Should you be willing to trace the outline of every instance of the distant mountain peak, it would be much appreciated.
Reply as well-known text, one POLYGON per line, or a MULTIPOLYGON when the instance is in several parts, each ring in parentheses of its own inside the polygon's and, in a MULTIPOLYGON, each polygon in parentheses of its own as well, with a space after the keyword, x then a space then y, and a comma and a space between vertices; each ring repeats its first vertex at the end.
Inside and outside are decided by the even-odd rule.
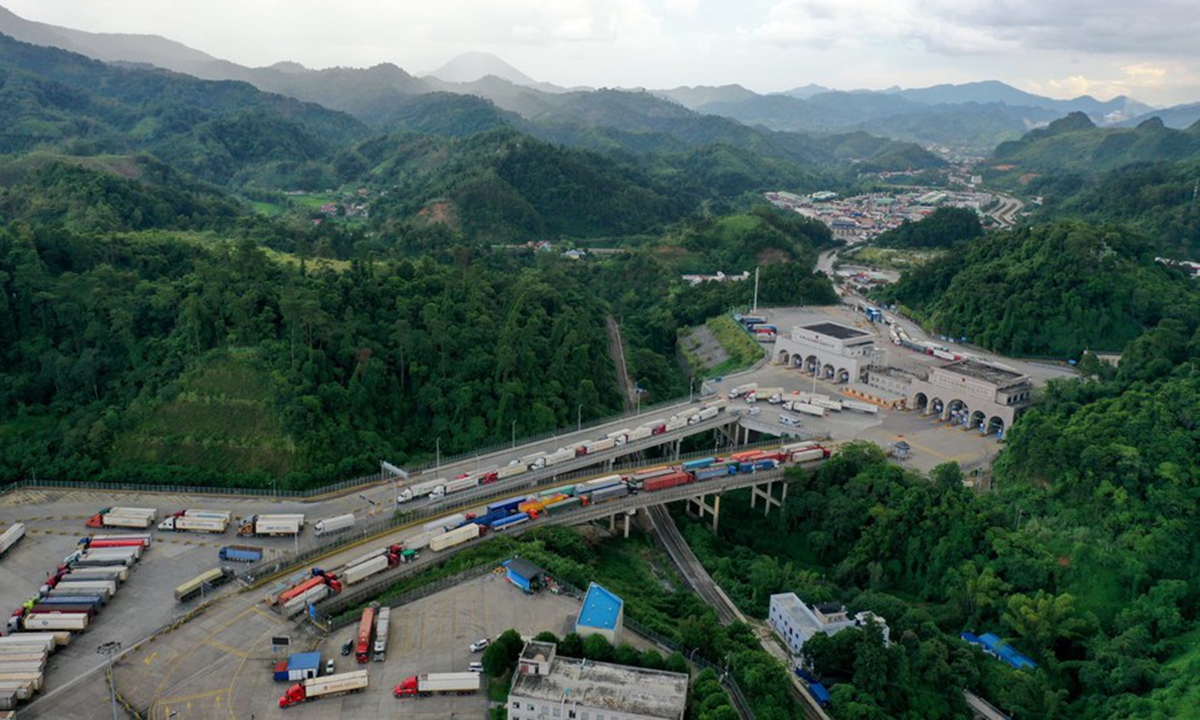
POLYGON ((308 68, 298 62, 290 61, 281 61, 272 65, 267 69, 275 70, 283 73, 294 74, 298 74, 308 72, 308 68))
POLYGON ((516 85, 535 86, 539 83, 494 54, 483 52, 467 52, 456 56, 439 68, 426 74, 448 83, 468 83, 492 76, 508 81, 516 85))
POLYGON ((1078 111, 1074 111, 1065 116, 1050 123, 1046 130, 1048 134, 1094 129, 1096 126, 1085 112, 1078 111))

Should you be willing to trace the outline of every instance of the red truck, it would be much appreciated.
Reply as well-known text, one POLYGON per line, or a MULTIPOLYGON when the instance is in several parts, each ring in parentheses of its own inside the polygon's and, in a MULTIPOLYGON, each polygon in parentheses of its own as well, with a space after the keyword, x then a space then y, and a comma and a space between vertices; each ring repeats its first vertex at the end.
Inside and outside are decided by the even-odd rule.
POLYGON ((373 648, 374 623, 378 604, 374 603, 364 608, 357 635, 356 646, 356 660, 360 665, 369 662, 373 648))

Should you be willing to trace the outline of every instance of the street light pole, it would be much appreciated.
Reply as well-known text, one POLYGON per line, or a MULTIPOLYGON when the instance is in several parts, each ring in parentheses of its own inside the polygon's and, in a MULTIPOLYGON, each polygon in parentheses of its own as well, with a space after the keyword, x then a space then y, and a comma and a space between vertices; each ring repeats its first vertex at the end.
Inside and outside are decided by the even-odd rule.
POLYGON ((692 376, 690 380, 689 387, 689 403, 693 402, 694 392, 694 383, 697 376, 692 376))
POLYGON ((515 430, 517 421, 514 419, 512 423, 512 448, 516 448, 515 437, 515 430))
POLYGON ((581 431, 581 412, 583 405, 582 403, 577 406, 577 431, 581 431))
POLYGON ((440 437, 438 437, 436 441, 436 464, 437 474, 440 475, 440 437))
POLYGON ((97 648, 97 653, 104 655, 108 661, 108 672, 110 688, 110 696, 112 716, 113 720, 117 720, 117 710, 115 692, 115 679, 113 669, 113 663, 115 656, 119 654, 121 650, 121 643, 118 641, 110 641, 102 644, 97 648))

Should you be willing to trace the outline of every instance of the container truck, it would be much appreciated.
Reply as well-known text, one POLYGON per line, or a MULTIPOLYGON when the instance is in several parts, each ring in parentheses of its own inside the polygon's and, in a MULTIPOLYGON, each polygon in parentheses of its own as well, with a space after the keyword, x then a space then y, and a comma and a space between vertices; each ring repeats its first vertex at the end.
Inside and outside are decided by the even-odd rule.
POLYGON ((506 479, 523 473, 528 471, 528 466, 521 463, 521 461, 513 461, 513 462, 497 470, 497 480, 506 479))
POLYGON ((404 549, 419 550, 429 546, 431 540, 434 538, 444 534, 444 530, 436 529, 420 533, 404 540, 402 544, 404 549))
POLYGON ((789 409, 794 412, 802 413, 816 417, 826 417, 828 413, 827 409, 810 403, 800 402, 791 402, 789 409))
POLYGON ((362 670, 308 679, 293 685, 279 699, 278 703, 280 708, 285 708, 311 700, 352 692, 357 692, 367 688, 369 683, 367 671, 362 670))
POLYGON ((402 503, 408 502, 431 494, 439 487, 445 484, 446 479, 436 479, 415 484, 401 490, 397 498, 397 502, 402 503))
POLYGON ((202 597, 205 592, 225 584, 232 579, 232 575, 223 568, 215 568, 201 574, 175 588, 174 595, 177 602, 186 602, 197 597, 202 597))
POLYGON ((356 660, 360 665, 368 662, 370 654, 373 648, 373 635, 375 618, 379 603, 371 603, 363 611, 357 633, 355 647, 356 660))
POLYGON ((481 533, 481 527, 473 523, 469 523, 459 528, 445 533, 431 539, 429 546, 432 551, 439 551, 464 543, 479 537, 481 533))
POLYGON ((348 530, 352 528, 356 521, 355 517, 352 513, 348 513, 317 521, 314 525, 314 534, 319 537, 348 530))
POLYGON ((57 571, 73 577, 123 582, 128 579, 129 568, 124 566, 98 567, 70 567, 60 566, 57 571))
POLYGON ((663 431, 664 433, 682 429, 688 425, 688 420, 692 415, 685 415, 681 413, 681 414, 673 416, 667 420, 663 431))
POLYGON ((324 584, 311 587, 301 594, 292 597, 286 602, 281 604, 279 608, 282 615, 289 618, 306 610, 309 604, 314 604, 323 600, 334 594, 330 586, 324 584))
POLYGON ((346 585, 353 585, 371 576, 388 569, 390 564, 388 554, 378 555, 362 563, 347 568, 342 574, 342 579, 346 585))
POLYGON ((0 557, 3 557, 7 551, 15 545, 25 534, 25 527, 23 523, 17 522, 6 529, 0 536, 0 557))
POLYGON ((299 535, 303 522, 290 516, 269 515, 255 515, 247 519, 236 533, 241 536, 270 536, 299 535))
POLYGON ((56 631, 63 630, 73 632, 81 632, 87 629, 90 616, 86 613, 48 612, 50 613, 28 613, 19 619, 22 630, 39 631, 56 631))
POLYGON ((447 694, 469 695, 477 692, 480 688, 480 675, 472 672, 461 672, 457 673, 431 673, 408 677, 396 686, 393 692, 395 697, 399 698, 410 697, 427 697, 432 695, 447 694))
POLYGON ((542 460, 544 467, 552 466, 567 461, 576 457, 576 451, 572 448, 560 448, 554 452, 546 455, 542 460))
POLYGON ((718 416, 718 408, 709 407, 711 408, 703 408, 697 413, 688 418, 687 423, 689 425, 695 425, 718 416))
POLYGON ((134 516, 107 514, 97 514, 87 521, 86 525, 93 528, 102 527, 122 527, 142 529, 148 528, 153 524, 153 519, 147 516, 134 516))
POLYGON ((399 545, 394 545, 390 547, 381 547, 371 551, 348 562, 342 567, 346 568, 350 568, 364 563, 377 557, 385 555, 391 552, 398 552, 399 545))
POLYGON ((545 458, 548 453, 544 451, 540 451, 522 457, 517 461, 528 469, 531 470, 539 469, 545 465, 545 458))
POLYGON ((201 532, 217 534, 223 533, 227 530, 228 520, 222 518, 196 517, 181 515, 167 518, 157 526, 159 531, 188 532, 201 532))
POLYGON ((518 513, 505 518, 493 521, 490 525, 491 531, 502 531, 529 521, 531 519, 528 513, 518 513))
POLYGON ((617 474, 613 474, 587 481, 576 485, 575 491, 577 495, 587 494, 605 488, 620 485, 623 481, 622 475, 617 474))
POLYGON ((79 578, 73 579, 69 575, 61 577, 56 576, 51 578, 42 588, 43 592, 62 591, 70 591, 78 595, 102 594, 107 593, 108 598, 114 596, 117 589, 117 583, 113 581, 83 579, 79 578))
POLYGON ((30 607, 41 605, 49 607, 66 607, 87 606, 92 608, 98 612, 105 602, 104 597, 97 595, 72 595, 54 596, 47 595, 38 598, 30 604, 30 607))
POLYGON ((780 387, 767 387, 763 388, 758 388, 746 394, 745 398, 746 402, 751 403, 762 401, 769 401, 776 396, 783 397, 784 389, 780 387))
POLYGON ((736 386, 728 392, 730 398, 736 398, 757 390, 759 384, 755 383, 747 383, 742 385, 736 386))
POLYGON ((648 426, 641 426, 628 432, 626 439, 626 443, 632 443, 636 441, 651 437, 654 433, 652 427, 648 426))
POLYGON ((139 559, 146 547, 139 539, 123 540, 106 539, 100 540, 84 539, 77 544, 87 552, 97 554, 107 553, 112 554, 131 554, 139 559))
POLYGON ((44 682, 44 673, 40 670, 35 671, 23 672, 0 673, 0 683, 28 683, 35 692, 41 690, 44 682))
POLYGON ((95 617, 99 610, 98 604, 85 603, 63 604, 57 604, 38 602, 28 609, 22 608, 17 611, 23 611, 29 613, 47 613, 56 612, 79 613, 87 614, 90 617, 95 617))
POLYGON ((93 591, 89 591, 69 585, 64 586, 51 589, 47 591, 39 592, 43 599, 43 603, 47 598, 53 599, 64 598, 68 597, 73 598, 72 602, 77 598, 99 598, 103 603, 107 604, 111 599, 113 594, 103 590, 93 591))
POLYGON ((64 557, 64 565, 72 567, 129 567, 137 560, 133 557, 115 558, 94 557, 84 553, 78 553, 64 557))
POLYGON ((319 568, 313 568, 311 577, 280 594, 276 599, 276 603, 281 605, 317 586, 328 585, 334 593, 340 592, 342 588, 342 583, 336 576, 319 568))
POLYGON ((147 548, 152 544, 152 534, 129 533, 116 535, 102 534, 94 534, 80 541, 81 545, 94 542, 113 540, 124 541, 136 541, 140 540, 143 546, 147 548))
POLYGON ((594 491, 584 496, 584 498, 588 504, 594 504, 622 497, 629 494, 629 487, 622 483, 618 485, 613 486, 594 491))
POLYGON ((464 513, 457 513, 452 515, 437 519, 427 523, 422 526, 422 532, 434 530, 452 530, 460 527, 466 523, 470 518, 464 513))
POLYGON ((843 402, 837 399, 812 397, 810 400, 810 404, 830 410, 841 412, 843 406, 843 402))
POLYGON ((736 465, 731 465, 720 464, 694 470, 693 474, 696 481, 702 481, 711 479, 716 477, 727 476, 736 472, 736 465))
POLYGON ((651 435, 657 435, 665 433, 667 430, 667 419, 657 419, 646 423, 641 427, 648 428, 650 431, 651 435))
POLYGON ((232 513, 228 511, 222 511, 203 509, 186 509, 174 514, 178 516, 195 517, 215 519, 221 519, 228 523, 232 522, 232 513))
POLYGON ((872 415, 877 414, 879 409, 876 405, 865 402, 849 400, 842 400, 841 403, 845 409, 872 415))
POLYGON ((219 553, 219 558, 221 561, 242 562, 259 562, 263 557, 263 549, 257 547, 241 545, 231 545, 220 548, 219 553))
POLYGON ((642 481, 638 489, 645 492, 652 492, 678 486, 689 483, 693 481, 692 475, 681 471, 656 476, 642 481))
POLYGON ((373 660, 376 662, 382 662, 386 660, 386 650, 388 641, 390 614, 391 607, 383 607, 379 609, 376 625, 376 635, 374 643, 373 660))
POLYGON ((480 479, 476 476, 467 476, 469 477, 459 478, 452 480, 448 480, 441 488, 441 492, 437 495, 443 496, 460 492, 474 488, 480 484, 480 479))

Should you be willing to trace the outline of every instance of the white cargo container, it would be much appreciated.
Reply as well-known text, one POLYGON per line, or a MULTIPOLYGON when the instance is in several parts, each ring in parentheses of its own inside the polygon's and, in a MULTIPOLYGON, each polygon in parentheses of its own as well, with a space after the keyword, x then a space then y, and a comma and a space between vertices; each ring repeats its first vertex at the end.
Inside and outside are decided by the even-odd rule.
POLYGON ((53 652, 56 648, 57 644, 57 635, 54 633, 22 633, 24 634, 0 637, 0 648, 6 649, 13 646, 30 647, 34 647, 42 649, 48 652, 53 652))
POLYGON ((44 674, 40 671, 34 672, 26 672, 0 673, 0 683, 18 682, 19 683, 29 683, 35 692, 41 690, 44 682, 44 674))
POLYGON ((98 534, 89 536, 89 540, 141 540, 144 547, 149 547, 152 542, 152 535, 148 534, 129 533, 127 534, 98 534))
POLYGON ((627 442, 628 436, 631 431, 628 429, 624 429, 606 434, 605 438, 613 440, 616 446, 622 446, 627 442))
POLYGON ((545 466, 545 458, 548 453, 544 451, 540 451, 521 457, 518 462, 530 470, 537 469, 545 466))
POLYGON ((187 509, 183 511, 183 515, 187 517, 194 517, 216 519, 223 519, 227 524, 232 521, 232 513, 227 511, 221 511, 202 509, 187 509))
POLYGON ((758 389, 758 383, 747 383, 742 385, 736 386, 729 391, 729 398, 736 398, 758 389))
POLYGON ((28 630, 46 631, 61 630, 76 632, 81 632, 87 628, 89 623, 89 615, 85 613, 31 613, 23 616, 23 627, 28 630))
MULTIPOLYGON (((52 589, 56 591, 70 591, 76 594, 100 594, 106 591, 110 597, 117 591, 117 582, 113 580, 98 580, 67 575, 60 579, 52 589)), ((45 586, 49 592, 49 586, 45 586)))
POLYGON ((362 564, 380 556, 385 556, 388 551, 388 547, 382 547, 367 553, 348 562, 344 567, 349 568, 362 564))
POLYGON ((799 402, 792 402, 790 408, 793 412, 797 412, 817 417, 826 417, 828 412, 826 408, 821 407, 809 403, 799 402))
POLYGON ((118 581, 123 582, 128 579, 129 572, 129 568, 125 566, 112 566, 108 567, 73 567, 69 569, 68 577, 92 578, 118 581))
POLYGON ((379 555, 364 562, 347 568, 342 574, 342 580, 348 585, 353 585, 371 576, 387 569, 389 564, 387 555, 379 555))
POLYGON ((541 459, 545 468, 576 458, 576 451, 572 448, 563 448, 547 455, 541 459))
POLYGON ((653 426, 641 426, 630 431, 629 432, 625 442, 630 443, 647 438, 652 436, 653 432, 653 426))
POLYGON ((147 517, 152 522, 157 519, 157 509, 153 508, 132 507, 124 506, 114 506, 108 509, 108 514, 116 514, 139 517, 147 517))
POLYGON ((847 400, 842 400, 842 405, 845 409, 872 415, 877 414, 879 409, 876 405, 866 402, 847 400))
POLYGON ((464 491, 478 486, 478 476, 473 475, 465 478, 461 478, 447 481, 443 487, 442 495, 446 495, 464 491))
POLYGON ((703 408, 715 408, 718 410, 722 410, 727 407, 728 403, 724 398, 716 398, 704 403, 703 408))
POLYGON ((430 539, 429 546, 431 550, 438 551, 478 538, 480 533, 480 526, 473 523, 469 523, 457 529, 442 534, 430 539))
POLYGON ((831 399, 813 397, 810 400, 810 404, 820 407, 839 412, 842 410, 843 404, 841 400, 829 398, 831 399))
POLYGON ((678 416, 673 416, 665 422, 665 432, 669 432, 681 429, 687 426, 689 416, 677 415, 678 416))
POLYGON ((94 559, 127 558, 140 559, 144 553, 144 546, 138 545, 125 545, 123 546, 113 546, 95 547, 89 546, 83 550, 83 554, 87 557, 94 559))
POLYGON ((374 644, 373 660, 376 662, 382 662, 386 660, 386 650, 388 642, 390 618, 390 612, 391 608, 386 606, 379 609, 376 624, 376 638, 374 644))
POLYGON ((514 462, 502 467, 497 470, 497 479, 504 479, 518 475, 528 471, 528 466, 518 461, 514 462))
POLYGON ((459 527, 468 521, 465 513, 457 513, 452 515, 440 518, 429 522, 422 526, 422 532, 434 530, 445 530, 459 527))
POLYGON ((351 513, 349 513, 317 521, 314 526, 314 532, 318 537, 347 530, 353 527, 356 521, 355 516, 351 513))
POLYGON ((25 527, 22 523, 17 522, 5 530, 0 536, 0 558, 23 537, 26 531, 25 527))
POLYGON ((133 515, 115 514, 110 512, 101 516, 101 524, 105 527, 125 527, 142 529, 150 527, 154 520, 153 518, 142 515, 133 515))
POLYGON ((584 446, 586 454, 591 454, 608 450, 616 447, 616 441, 612 438, 603 438, 584 443, 584 446))
POLYGON ((687 423, 690 425, 695 425, 710 419, 717 417, 719 410, 716 408, 703 408, 697 413, 688 419, 687 423))

